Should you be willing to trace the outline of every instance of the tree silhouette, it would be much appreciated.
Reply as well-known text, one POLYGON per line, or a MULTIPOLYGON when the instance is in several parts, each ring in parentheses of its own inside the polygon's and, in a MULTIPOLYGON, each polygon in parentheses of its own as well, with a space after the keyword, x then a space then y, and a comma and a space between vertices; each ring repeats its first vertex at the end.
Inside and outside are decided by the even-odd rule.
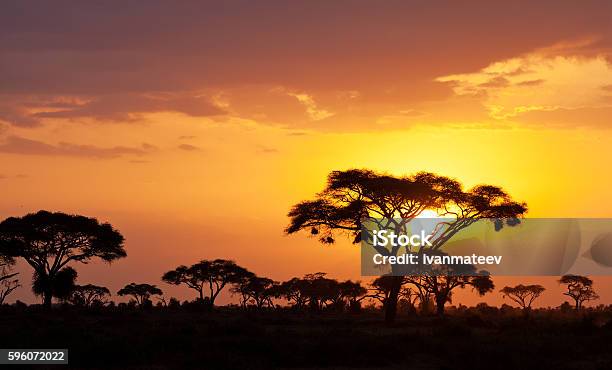
POLYGON ((51 287, 59 272, 71 262, 87 263, 94 258, 99 258, 107 262, 127 256, 123 246, 124 237, 108 223, 100 223, 94 218, 56 212, 40 211, 21 217, 10 217, 0 223, 0 255, 11 257, 21 257, 33 268, 36 276, 44 283, 43 302, 46 307, 51 308, 52 291, 51 287))
POLYGON ((52 298, 54 297, 62 301, 68 300, 73 291, 77 277, 77 272, 71 267, 65 267, 57 272, 52 280, 49 279, 47 275, 40 275, 36 272, 34 273, 32 285, 32 290, 35 295, 46 297, 45 294, 50 293, 52 298))
POLYGON ((244 277, 253 274, 246 269, 229 260, 216 259, 214 260, 203 260, 189 267, 183 266, 179 266, 174 270, 166 272, 162 277, 163 281, 170 284, 179 285, 183 284, 198 292, 200 300, 204 300, 204 290, 208 287, 210 303, 213 307, 216 298, 226 285, 239 282, 244 277))
POLYGON ((563 294, 572 298, 575 302, 575 309, 577 310, 582 307, 583 302, 591 300, 597 300, 599 297, 592 288, 593 282, 589 277, 568 274, 561 277, 559 281, 560 284, 566 285, 567 289, 563 294))
POLYGON ((282 283, 274 288, 273 287, 275 294, 272 295, 277 298, 285 298, 294 308, 299 309, 303 307, 308 303, 309 297, 309 282, 305 280, 296 277, 282 283))
POLYGON ((95 304, 103 304, 110 295, 110 292, 108 288, 102 286, 98 286, 91 284, 85 285, 76 285, 73 289, 72 294, 70 300, 73 304, 81 306, 90 307, 95 304))
POLYGON ((337 310, 342 310, 348 305, 356 310, 359 303, 365 297, 361 297, 368 292, 359 282, 353 282, 349 280, 343 282, 339 282, 334 279, 327 278, 325 273, 319 272, 318 273, 308 274, 301 278, 293 278, 280 284, 273 285, 270 289, 270 295, 277 298, 285 298, 296 309, 304 308, 307 304, 313 310, 319 311, 325 308, 333 308, 337 310))
POLYGON ((538 285, 524 285, 520 284, 513 287, 507 286, 500 290, 501 293, 503 293, 503 297, 507 297, 509 298, 518 304, 526 311, 530 310, 532 304, 545 290, 544 286, 538 285))
POLYGON ((320 272, 305 275, 303 279, 306 284, 304 285, 305 289, 305 293, 308 298, 308 302, 309 306, 312 310, 319 311, 328 305, 328 301, 332 304, 338 304, 340 299, 338 286, 338 282, 332 279, 327 278, 326 273, 320 272))
POLYGON ((0 256, 0 305, 2 305, 7 296, 15 290, 20 286, 19 280, 15 278, 18 274, 13 272, 11 267, 15 262, 11 259, 0 256))
POLYGON ((154 285, 146 284, 142 284, 130 283, 118 291, 117 294, 120 296, 124 296, 128 295, 133 297, 138 305, 142 308, 148 301, 149 303, 151 295, 161 295, 163 294, 162 290, 161 290, 154 285))
POLYGON ((243 307, 247 307, 248 302, 254 303, 257 308, 261 308, 265 306, 273 307, 273 303, 272 299, 274 294, 274 287, 276 283, 271 279, 263 277, 259 277, 253 274, 242 277, 239 281, 234 283, 231 291, 234 293, 240 294, 241 298, 240 300, 243 307))
MULTIPOLYGON (((369 297, 378 300, 383 306, 383 310, 391 301, 391 297, 397 277, 386 275, 377 278, 370 284, 371 286, 369 297)), ((403 298, 413 303, 414 292, 410 288, 403 286, 407 279, 402 276, 400 288, 401 287, 398 295, 398 299, 403 298)))
MULTIPOLYGON (((303 230, 310 230, 311 235, 317 235, 321 243, 330 244, 342 233, 351 235, 355 244, 369 235, 361 235, 362 221, 367 218, 384 218, 386 223, 385 228, 395 230, 398 235, 406 225, 425 210, 432 210, 445 217, 454 218, 445 224, 444 231, 433 239, 431 249, 438 250, 457 233, 480 219, 489 218, 495 220, 496 231, 505 225, 514 226, 519 222, 518 218, 527 211, 526 204, 514 202, 501 188, 489 185, 477 186, 468 191, 463 191, 460 183, 450 178, 424 172, 418 173, 412 176, 396 177, 367 170, 353 170, 331 172, 328 178, 326 187, 314 200, 301 202, 293 206, 288 214, 290 222, 284 232, 290 234, 303 230)), ((394 320, 397 309, 397 302, 403 280, 401 276, 396 276, 393 281, 385 309, 385 319, 388 323, 394 320)), ((389 249, 382 247, 376 251, 384 255, 396 256, 400 246, 389 249)))
POLYGON ((346 303, 349 307, 350 311, 355 312, 359 311, 361 307, 361 301, 367 298, 368 291, 366 287, 362 286, 359 281, 354 282, 350 280, 345 281, 340 283, 339 287, 341 295, 346 299, 346 303))
POLYGON ((446 303, 451 302, 452 293, 456 288, 463 289, 469 286, 481 296, 494 289, 494 283, 488 274, 481 272, 477 272, 474 266, 461 266, 450 265, 446 266, 439 266, 440 271, 433 271, 430 275, 406 276, 406 282, 415 286, 433 297, 436 304, 436 311, 439 316, 443 316, 446 303))

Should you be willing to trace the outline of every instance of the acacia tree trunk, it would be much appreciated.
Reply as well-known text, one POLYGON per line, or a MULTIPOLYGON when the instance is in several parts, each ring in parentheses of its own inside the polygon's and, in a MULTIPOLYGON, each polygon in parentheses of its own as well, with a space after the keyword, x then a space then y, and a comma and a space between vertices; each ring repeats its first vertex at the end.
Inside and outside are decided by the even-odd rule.
POLYGON ((397 315, 397 308, 399 292, 400 292, 403 280, 403 276, 394 276, 392 282, 390 293, 388 298, 385 302, 385 322, 389 324, 394 322, 397 315))
POLYGON ((445 310, 446 297, 438 296, 440 297, 436 297, 436 312, 438 316, 444 316, 445 310))
POLYGON ((52 303, 52 295, 51 288, 49 287, 47 287, 44 292, 43 295, 43 306, 47 309, 51 309, 52 303))
POLYGON ((444 316, 444 303, 446 302, 446 298, 440 297, 436 297, 436 314, 439 316, 444 316))

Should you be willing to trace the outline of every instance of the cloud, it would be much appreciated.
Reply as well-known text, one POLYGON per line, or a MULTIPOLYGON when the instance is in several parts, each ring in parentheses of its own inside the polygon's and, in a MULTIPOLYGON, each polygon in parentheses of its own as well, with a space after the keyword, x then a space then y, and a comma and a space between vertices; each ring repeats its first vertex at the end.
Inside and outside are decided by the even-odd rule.
POLYGON ((149 153, 155 149, 149 144, 144 144, 140 147, 128 147, 124 146, 106 147, 100 147, 92 145, 74 144, 73 143, 61 142, 56 145, 49 144, 39 141, 16 136, 8 136, 0 145, 0 153, 27 155, 54 156, 64 156, 93 158, 106 159, 124 156, 141 156, 149 153))
POLYGON ((331 117, 335 114, 327 110, 319 108, 314 100, 312 96, 304 93, 288 93, 288 95, 293 97, 297 99, 300 103, 306 107, 306 112, 308 116, 311 120, 318 121, 331 117))
POLYGON ((279 150, 275 148, 269 147, 262 145, 258 145, 257 148, 257 152, 263 154, 274 154, 279 152, 279 150))
POLYGON ((199 151, 202 149, 199 147, 194 145, 188 144, 180 144, 177 148, 184 151, 199 151))
POLYGON ((205 117, 224 114, 223 110, 213 104, 205 97, 183 95, 179 96, 163 94, 156 95, 132 94, 116 94, 97 97, 83 104, 78 105, 66 106, 62 109, 57 109, 50 111, 43 111, 32 114, 33 118, 92 118, 101 120, 124 121, 129 121, 144 113, 169 112, 177 112, 196 117, 205 117))
MULTIPOLYGON (((285 7, 274 1, 264 3, 240 0, 228 4, 208 1, 183 1, 151 0, 144 3, 109 2, 104 8, 90 2, 61 0, 50 2, 24 0, 4 4, 0 17, 0 93, 10 104, 0 107, 0 119, 20 126, 34 126, 49 118, 68 119, 93 118, 106 121, 128 121, 141 118, 142 114, 171 111, 198 117, 215 117, 226 114, 267 124, 332 131, 378 129, 375 124, 377 118, 433 101, 443 101, 452 94, 452 86, 434 78, 479 70, 484 66, 569 40, 593 36, 596 42, 565 47, 565 55, 610 56, 612 41, 609 16, 612 11, 612 2, 588 1, 578 3, 553 1, 492 3, 484 0, 462 4, 455 1, 428 2, 424 4, 394 0, 380 5, 358 0, 349 6, 336 2, 298 0, 285 7), (295 95, 280 98, 267 90, 279 86, 295 95), (27 105, 26 100, 47 100, 49 104, 27 105), (250 92, 247 97, 236 97, 240 88, 250 92), (148 27, 163 18, 163 27, 148 27), (526 21, 525 13, 539 22, 526 21)), ((503 80, 490 75, 482 84, 498 84, 503 80)))
MULTIPOLYGON (((524 56, 496 62, 491 64, 477 72, 438 77, 438 81, 451 84, 454 92, 459 96, 468 95, 481 97, 483 106, 487 109, 491 118, 499 120, 519 120, 526 114, 532 112, 573 111, 579 110, 612 107, 612 100, 606 92, 606 86, 612 83, 612 66, 608 60, 601 56, 583 57, 552 55, 548 52, 536 52, 524 56)), ((583 116, 582 121, 588 121, 589 117, 583 116)))
POLYGON ((29 177, 28 175, 24 174, 17 174, 13 176, 3 175, 5 174, 0 174, 0 180, 8 179, 9 178, 24 179, 29 177))

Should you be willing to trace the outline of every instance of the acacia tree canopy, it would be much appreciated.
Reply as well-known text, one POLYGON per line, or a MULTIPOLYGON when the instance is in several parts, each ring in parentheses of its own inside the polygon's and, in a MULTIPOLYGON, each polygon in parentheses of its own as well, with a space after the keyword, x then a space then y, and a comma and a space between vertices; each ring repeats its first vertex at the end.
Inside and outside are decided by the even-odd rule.
POLYGON ((91 284, 86 285, 76 285, 73 290, 70 299, 72 303, 78 305, 82 305, 86 307, 92 306, 95 302, 104 303, 106 298, 110 296, 110 292, 108 288, 91 284))
POLYGON ((261 308, 267 305, 273 308, 273 303, 272 299, 276 291, 277 283, 271 279, 257 276, 254 273, 243 277, 236 282, 234 282, 231 291, 236 294, 240 294, 241 300, 241 306, 246 307, 249 302, 253 302, 257 308, 261 308))
POLYGON ((35 273, 39 278, 49 282, 47 289, 43 293, 45 306, 50 307, 52 295, 50 287, 57 274, 71 262, 88 263, 91 259, 96 258, 109 262, 126 256, 123 236, 108 223, 101 223, 94 218, 57 212, 40 211, 20 217, 10 217, 0 223, 0 255, 12 258, 21 257, 33 268, 35 273))
POLYGON ((500 290, 500 291, 504 296, 509 298, 521 306, 523 309, 528 310, 530 309, 533 302, 545 291, 544 287, 538 284, 532 285, 526 285, 520 284, 513 287, 507 286, 500 290))
POLYGON ((185 266, 180 266, 173 270, 167 272, 162 276, 162 280, 167 283, 177 285, 183 284, 198 292, 200 299, 204 299, 204 290, 208 287, 210 303, 214 305, 215 300, 221 291, 229 284, 238 283, 242 278, 254 275, 246 269, 229 260, 216 259, 214 260, 203 260, 189 267, 185 266))
POLYGON ((139 306, 143 306, 149 300, 152 295, 161 295, 163 294, 162 290, 158 288, 154 285, 146 284, 137 284, 132 282, 121 289, 116 293, 120 296, 124 296, 128 295, 133 297, 135 299, 139 306))
POLYGON ((585 301, 594 300, 599 298, 598 294, 592 289, 593 281, 589 278, 584 276, 567 274, 561 277, 559 281, 560 284, 566 285, 567 289, 563 294, 572 298, 575 302, 575 309, 580 309, 585 301))

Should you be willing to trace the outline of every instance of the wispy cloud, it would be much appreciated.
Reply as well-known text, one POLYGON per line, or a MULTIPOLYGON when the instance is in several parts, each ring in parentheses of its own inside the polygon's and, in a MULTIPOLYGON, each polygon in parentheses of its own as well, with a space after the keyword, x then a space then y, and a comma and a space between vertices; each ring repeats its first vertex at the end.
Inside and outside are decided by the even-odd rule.
POLYGON ((316 121, 322 120, 333 116, 334 113, 324 109, 318 107, 315 101, 312 96, 304 93, 288 93, 288 95, 293 97, 297 99, 301 104, 305 106, 307 115, 311 120, 316 121))
POLYGON ((197 146, 189 144, 179 144, 177 148, 184 151, 201 151, 201 148, 197 146))
POLYGON ((258 145, 257 148, 257 152, 263 154, 274 154, 279 152, 279 150, 275 148, 270 147, 263 145, 258 145))
POLYGON ((482 101, 491 118, 502 120, 512 119, 531 112, 550 112, 562 109, 577 109, 612 106, 612 102, 604 87, 612 83, 612 66, 603 56, 579 57, 541 54, 536 52, 525 56, 496 62, 477 72, 445 76, 438 78, 440 82, 450 83, 456 95, 469 95, 482 97, 482 101))
POLYGON ((0 143, 0 153, 5 153, 25 155, 56 156, 84 157, 105 159, 131 155, 134 156, 143 156, 155 150, 154 146, 144 143, 139 147, 118 146, 110 147, 101 147, 92 145, 61 142, 55 145, 18 136, 8 136, 4 141, 0 143))

